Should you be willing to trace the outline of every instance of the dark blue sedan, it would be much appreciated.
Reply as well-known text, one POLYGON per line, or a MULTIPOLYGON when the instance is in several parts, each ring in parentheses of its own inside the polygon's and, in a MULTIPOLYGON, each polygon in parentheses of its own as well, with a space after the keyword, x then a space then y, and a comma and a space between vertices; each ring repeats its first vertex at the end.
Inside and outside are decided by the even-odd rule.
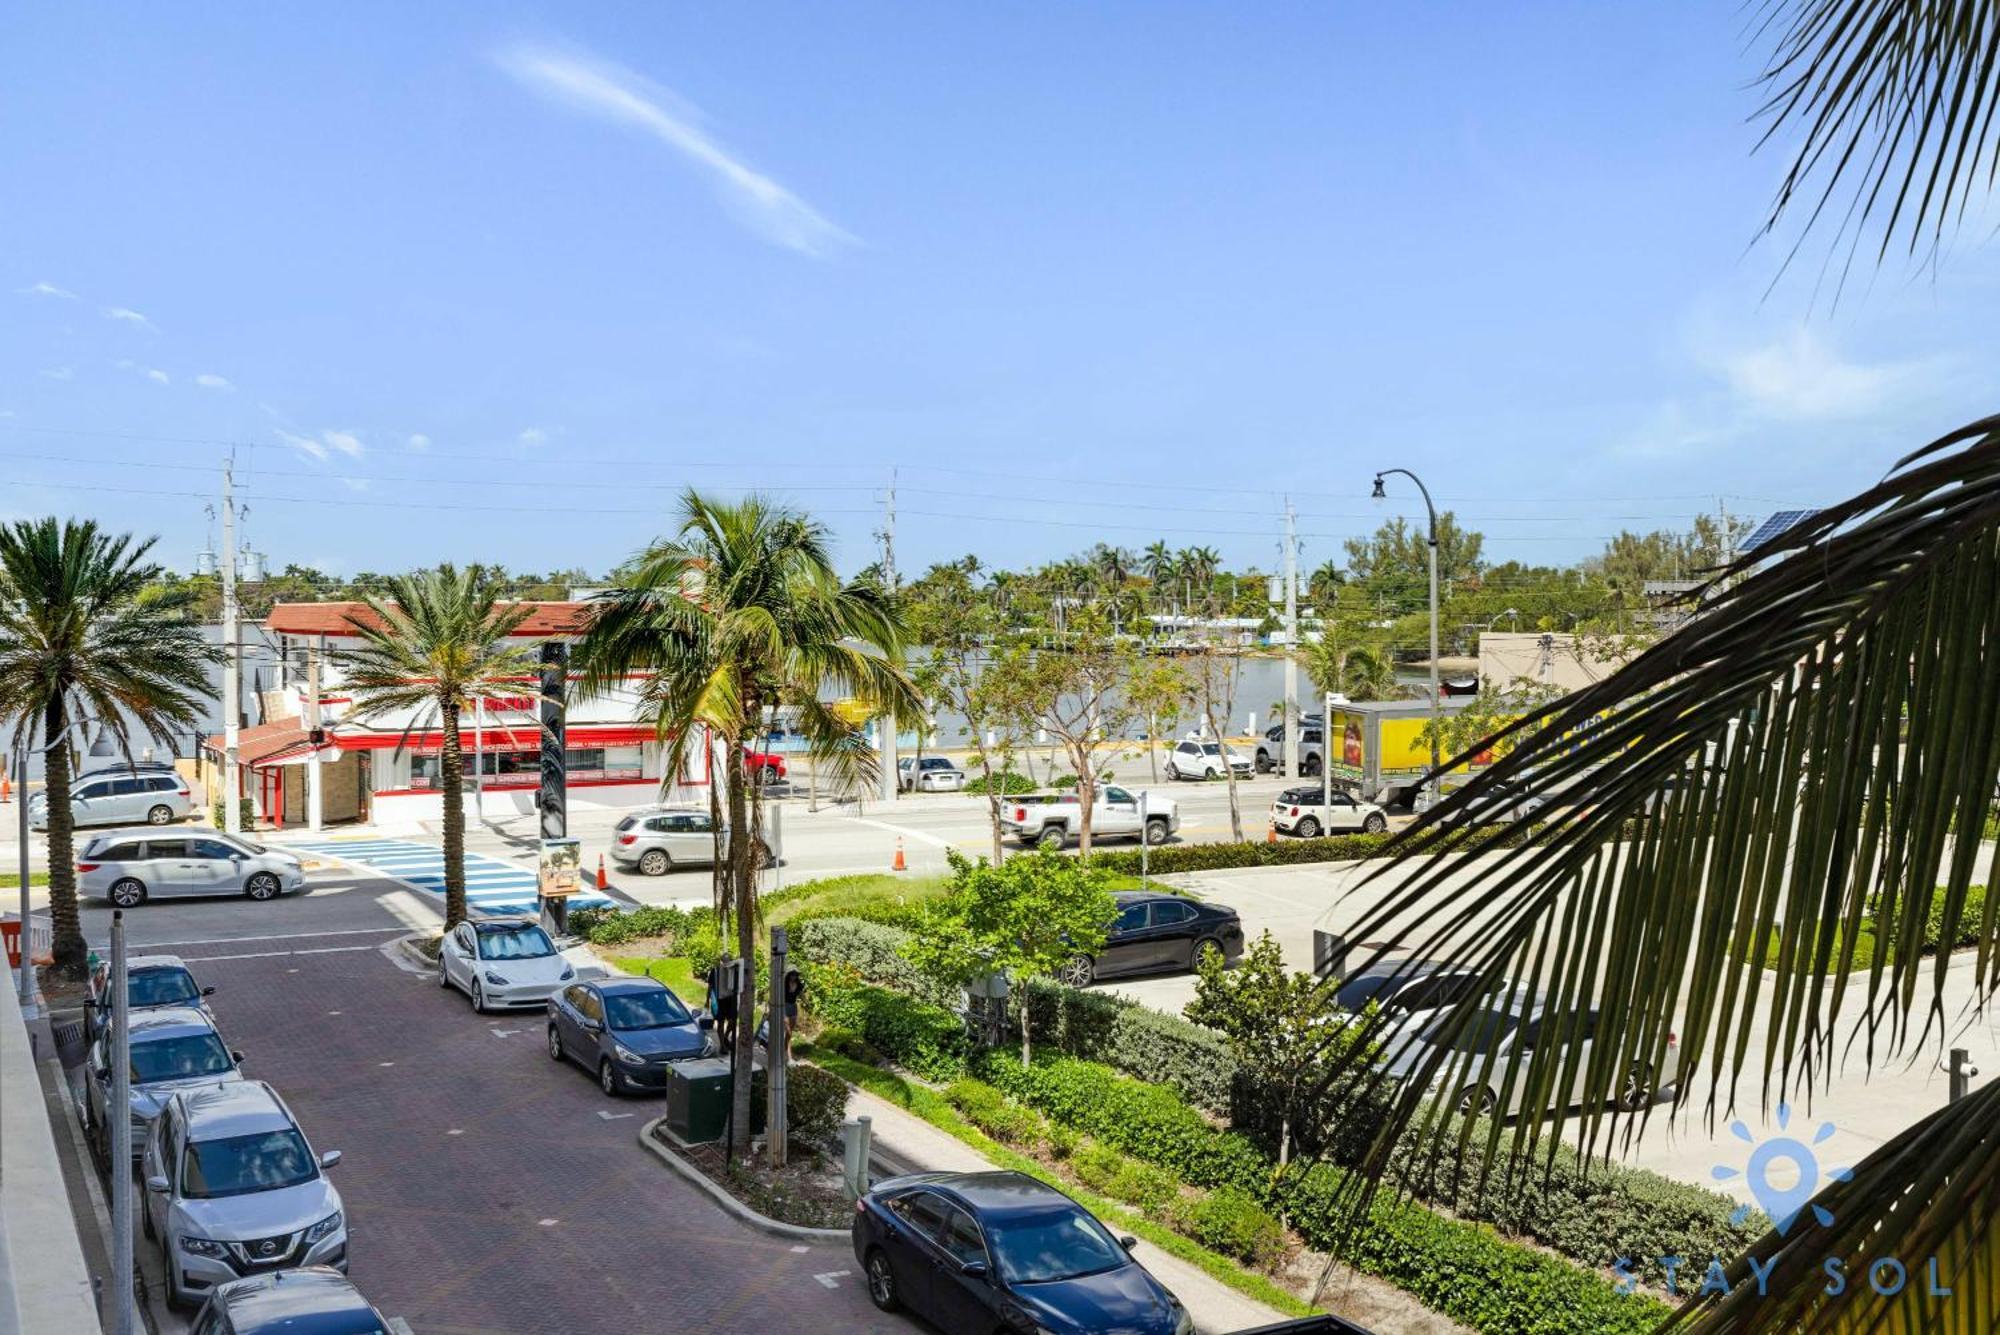
POLYGON ((665 1090, 669 1063, 712 1054, 714 1046, 708 1015, 693 1013, 667 986, 649 977, 613 977, 575 983, 561 989, 548 999, 548 1053, 555 1061, 574 1060, 594 1072, 606 1094, 665 1090))
POLYGON ((1193 1322, 1180 1301, 1128 1254, 1133 1240, 1113 1237, 1096 1218, 1058 1190, 1017 1172, 915 1174, 886 1180, 857 1202, 851 1237, 872 1301, 885 1312, 906 1308, 948 1332, 1130 1332, 1134 1335, 1191 1335, 1193 1322))

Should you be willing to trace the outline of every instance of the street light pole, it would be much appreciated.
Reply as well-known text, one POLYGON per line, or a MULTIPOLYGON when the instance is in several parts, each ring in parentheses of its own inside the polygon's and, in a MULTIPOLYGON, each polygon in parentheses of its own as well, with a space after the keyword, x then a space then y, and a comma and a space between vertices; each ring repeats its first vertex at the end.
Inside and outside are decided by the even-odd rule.
POLYGON ((1417 486, 1426 506, 1428 521, 1427 539, 1429 558, 1429 623, 1430 639, 1429 668, 1431 707, 1430 745, 1431 759, 1430 786, 1434 794, 1441 777, 1437 773, 1440 763, 1441 694, 1439 676, 1439 623, 1437 514, 1428 490, 1415 473, 1399 468, 1379 470, 1374 479, 1372 499, 1385 500, 1384 477, 1391 475, 1405 476, 1417 486))
POLYGON ((14 774, 18 829, 19 916, 20 920, 18 943, 20 964, 18 978, 18 997, 23 1018, 32 1018, 39 1013, 39 994, 30 946, 30 837, 28 811, 26 724, 16 730, 14 774))

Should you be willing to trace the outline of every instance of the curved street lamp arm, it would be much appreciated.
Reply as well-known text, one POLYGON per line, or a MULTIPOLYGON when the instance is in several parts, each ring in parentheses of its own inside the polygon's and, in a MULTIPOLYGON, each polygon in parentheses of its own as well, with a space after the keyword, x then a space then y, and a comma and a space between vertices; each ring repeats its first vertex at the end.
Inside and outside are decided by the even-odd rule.
POLYGON ((1419 477, 1411 471, 1401 468, 1390 468, 1377 471, 1376 478, 1378 487, 1382 478, 1392 475, 1401 475, 1412 481, 1418 488, 1425 502, 1429 521, 1428 542, 1435 547, 1437 540, 1437 513, 1428 489, 1419 477))

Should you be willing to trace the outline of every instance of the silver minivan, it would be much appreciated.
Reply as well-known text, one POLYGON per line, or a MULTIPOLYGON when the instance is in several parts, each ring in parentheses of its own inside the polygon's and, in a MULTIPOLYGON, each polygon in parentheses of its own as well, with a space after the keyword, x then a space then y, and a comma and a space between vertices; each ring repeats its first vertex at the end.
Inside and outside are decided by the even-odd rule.
MULTIPOLYGON (((622 819, 616 827, 610 859, 622 869, 636 870, 647 876, 659 876, 685 865, 709 865, 713 860, 716 838, 708 811, 690 807, 643 808, 622 819)), ((765 840, 760 865, 769 866, 772 858, 770 846, 765 840)), ((729 834, 726 824, 722 831, 722 843, 726 856, 729 834)))
POLYGON ((152 898, 209 895, 242 895, 261 902, 300 888, 304 882, 303 864, 297 856, 218 831, 198 831, 169 835, 150 830, 124 830, 95 836, 86 843, 77 861, 79 894, 104 899, 121 908, 133 908, 152 898))
MULTIPOLYGON (((176 774, 143 771, 136 773, 101 773, 78 781, 71 789, 70 808, 75 826, 87 826, 143 823, 159 827, 186 818, 192 810, 192 796, 187 781, 176 774)), ((39 832, 47 827, 47 793, 39 792, 29 798, 28 813, 31 827, 39 832)))

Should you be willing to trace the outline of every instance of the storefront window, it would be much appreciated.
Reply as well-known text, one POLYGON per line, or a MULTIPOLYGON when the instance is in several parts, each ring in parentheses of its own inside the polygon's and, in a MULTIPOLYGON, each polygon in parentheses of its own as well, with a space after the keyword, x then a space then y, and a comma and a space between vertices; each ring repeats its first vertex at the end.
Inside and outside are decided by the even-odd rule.
MULTIPOLYGON (((517 751, 488 751, 477 757, 468 751, 462 759, 466 787, 471 787, 479 764, 490 784, 531 785, 540 781, 540 754, 538 750, 517 751)), ((642 773, 635 748, 619 748, 634 753, 622 763, 607 765, 606 747, 579 747, 566 750, 567 775, 573 779, 638 778, 642 773)), ((438 752, 432 751, 411 754, 411 787, 421 789, 438 787, 441 781, 442 759, 438 752)))

